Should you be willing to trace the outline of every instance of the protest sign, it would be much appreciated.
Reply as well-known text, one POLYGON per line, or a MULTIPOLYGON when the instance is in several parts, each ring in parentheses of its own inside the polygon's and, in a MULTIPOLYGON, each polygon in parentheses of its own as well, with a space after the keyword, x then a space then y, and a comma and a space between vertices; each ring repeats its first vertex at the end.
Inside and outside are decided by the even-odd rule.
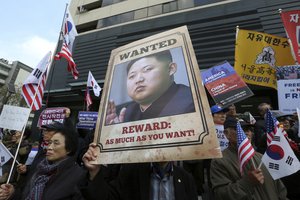
POLYGON ((70 109, 66 107, 55 107, 51 108, 47 108, 41 112, 38 122, 38 127, 42 127, 40 126, 45 125, 52 123, 50 122, 57 121, 63 123, 64 119, 68 117, 69 117, 70 113, 70 109))
POLYGON ((210 68, 201 73, 202 79, 205 86, 210 94, 214 100, 216 104, 221 105, 224 107, 228 106, 232 104, 240 101, 249 97, 253 95, 253 92, 249 88, 245 82, 239 77, 233 68, 229 63, 225 61, 225 62, 210 68))
POLYGON ((30 113, 30 109, 21 107, 8 105, 4 105, 2 112, 0 116, 0 127, 12 130, 22 131, 23 128, 26 124, 30 113))
POLYGON ((276 67, 276 72, 277 80, 282 80, 287 79, 285 80, 296 79, 300 79, 300 65, 287 65, 289 66, 284 66, 276 67))
POLYGON ((99 109, 94 141, 99 145, 99 154, 96 162, 101 164, 116 163, 125 163, 197 159, 222 157, 205 91, 201 79, 199 69, 187 28, 184 26, 139 40, 113 50, 110 59, 99 109))
POLYGON ((287 38, 280 37, 273 35, 254 31, 238 29, 237 34, 236 40, 235 55, 235 62, 234 67, 236 71, 242 78, 246 83, 256 85, 277 89, 277 83, 275 74, 276 74, 275 66, 291 65, 296 64, 291 53, 290 46, 287 38))
POLYGON ((98 116, 98 112, 81 111, 80 111, 78 115, 79 122, 77 123, 76 127, 82 129, 93 129, 95 128, 98 116))
POLYGON ((300 79, 293 79, 289 80, 279 80, 277 81, 278 91, 278 100, 279 110, 284 113, 291 114, 295 113, 297 107, 300 107, 300 79))
POLYGON ((226 150, 224 149, 228 148, 229 144, 229 140, 226 137, 224 133, 224 126, 219 124, 215 124, 215 127, 218 140, 219 140, 221 151, 226 150))

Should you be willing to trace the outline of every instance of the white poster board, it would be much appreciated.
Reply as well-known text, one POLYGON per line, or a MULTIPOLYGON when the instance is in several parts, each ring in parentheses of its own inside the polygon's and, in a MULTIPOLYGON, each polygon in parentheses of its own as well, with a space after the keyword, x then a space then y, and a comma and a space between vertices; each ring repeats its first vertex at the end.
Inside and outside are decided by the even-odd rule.
POLYGON ((278 98, 279 110, 284 113, 291 114, 295 113, 297 106, 299 109, 300 105, 300 79, 291 79, 289 80, 279 80, 277 81, 278 93, 278 98))
POLYGON ((155 162, 178 160, 189 160, 213 158, 218 158, 222 156, 216 134, 209 106, 200 75, 199 69, 187 28, 184 26, 145 38, 126 45, 113 50, 111 54, 99 109, 94 141, 99 147, 96 164, 155 162), (116 88, 123 88, 122 92, 117 92, 116 88))
POLYGON ((30 109, 28 108, 21 107, 8 105, 4 105, 2 112, 0 116, 0 127, 12 130, 22 131, 22 129, 26 124, 30 113, 30 109))

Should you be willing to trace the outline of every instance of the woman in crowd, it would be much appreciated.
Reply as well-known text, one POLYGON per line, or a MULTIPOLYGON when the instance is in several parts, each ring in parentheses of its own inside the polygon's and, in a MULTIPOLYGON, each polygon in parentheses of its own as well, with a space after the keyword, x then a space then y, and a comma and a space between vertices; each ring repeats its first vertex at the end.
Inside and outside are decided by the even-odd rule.
POLYGON ((46 158, 39 163, 35 172, 28 181, 23 191, 14 188, 14 186, 10 184, 2 184, 0 187, 0 200, 13 199, 39 200, 74 199, 83 199, 76 184, 82 179, 83 171, 76 163, 74 157, 78 144, 78 138, 76 133, 73 128, 58 122, 55 122, 49 125, 54 132, 54 134, 51 139, 46 154, 46 158))

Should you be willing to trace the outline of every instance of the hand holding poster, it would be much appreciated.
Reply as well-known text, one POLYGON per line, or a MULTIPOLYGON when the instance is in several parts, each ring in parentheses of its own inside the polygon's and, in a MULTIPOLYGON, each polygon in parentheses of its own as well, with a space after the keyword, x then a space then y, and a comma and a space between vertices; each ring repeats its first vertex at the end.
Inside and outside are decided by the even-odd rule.
POLYGON ((19 107, 15 106, 8 105, 4 105, 2 112, 0 116, 0 127, 3 128, 20 131, 22 131, 23 128, 26 124, 27 123, 30 112, 30 109, 28 108, 19 107))
POLYGON ((97 163, 102 164, 180 160, 220 157, 221 154, 204 88, 201 83, 200 74, 196 59, 186 26, 175 29, 140 40, 119 48, 112 51, 99 110, 99 115, 95 132, 95 141, 100 148, 97 163))
POLYGON ((252 91, 251 91, 247 85, 237 74, 233 68, 227 61, 223 63, 215 66, 201 73, 202 79, 205 86, 210 94, 214 100, 216 104, 221 105, 225 107, 242 100, 247 98, 253 95, 252 91))

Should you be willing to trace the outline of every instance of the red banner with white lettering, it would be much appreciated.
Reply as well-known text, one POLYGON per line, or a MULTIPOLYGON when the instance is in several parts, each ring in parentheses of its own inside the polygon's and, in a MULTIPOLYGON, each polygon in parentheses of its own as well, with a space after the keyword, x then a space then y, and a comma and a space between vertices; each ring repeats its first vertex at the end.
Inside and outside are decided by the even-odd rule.
POLYGON ((293 52, 294 52, 295 59, 296 59, 299 64, 300 62, 300 10, 295 10, 291 11, 281 12, 281 16, 286 32, 287 36, 290 40, 293 52))

